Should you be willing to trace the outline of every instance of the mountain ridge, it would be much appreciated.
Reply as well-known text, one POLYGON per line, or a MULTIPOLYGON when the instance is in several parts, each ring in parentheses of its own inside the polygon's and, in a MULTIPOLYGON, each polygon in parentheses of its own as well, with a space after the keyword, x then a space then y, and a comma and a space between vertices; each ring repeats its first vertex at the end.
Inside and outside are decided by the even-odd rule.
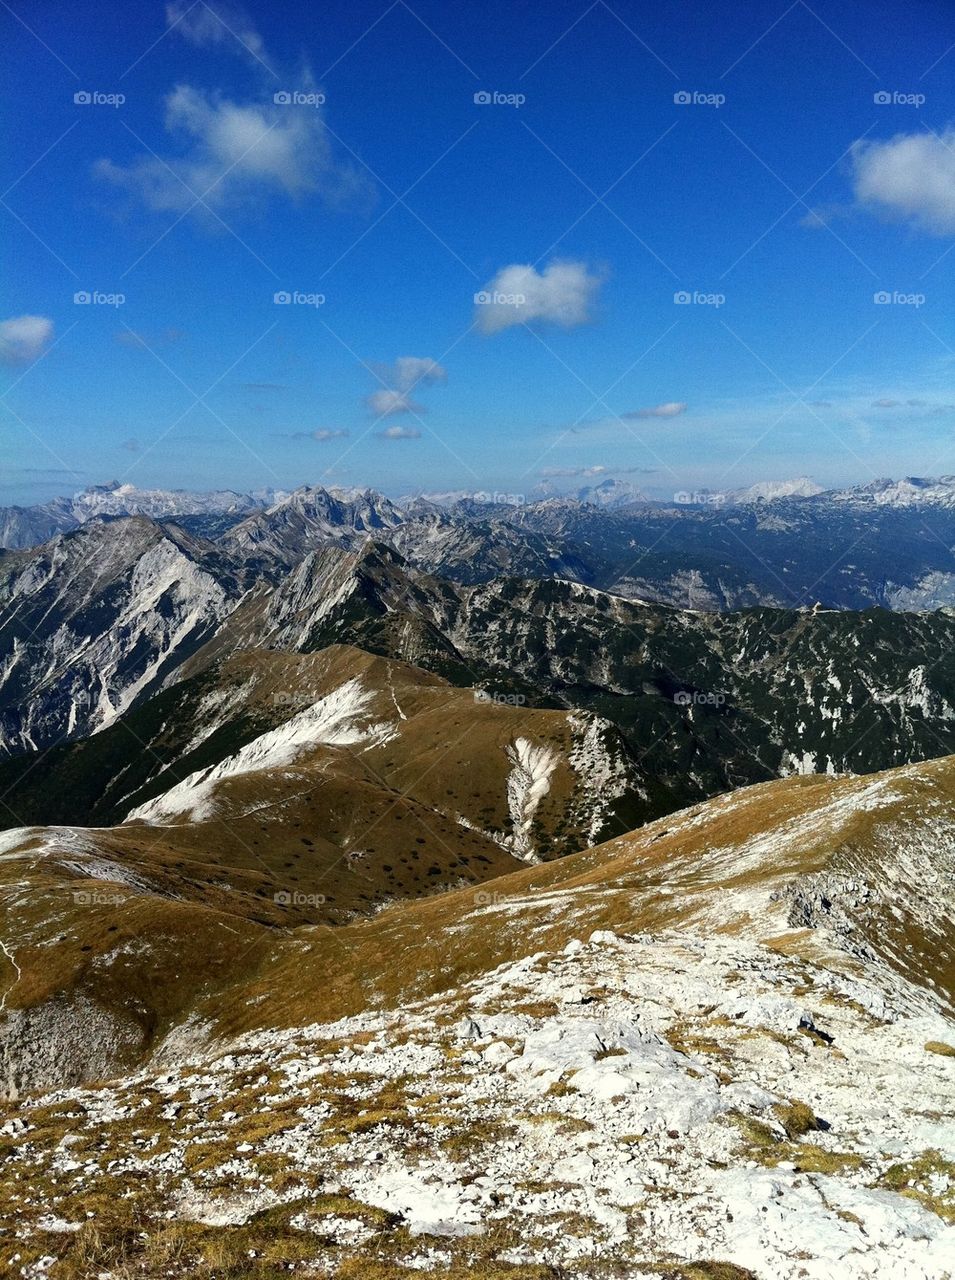
POLYGON ((477 581, 505 573, 567 577, 620 594, 710 609, 730 609, 755 604, 798 606, 820 600, 831 608, 881 604, 901 610, 933 608, 955 602, 951 550, 955 537, 955 481, 945 476, 935 480, 878 481, 853 488, 815 493, 809 481, 766 482, 738 492, 678 495, 675 502, 625 500, 616 481, 609 503, 556 496, 526 503, 508 494, 447 494, 438 503, 420 499, 394 501, 370 489, 306 486, 285 495, 190 494, 130 491, 132 486, 102 486, 72 500, 57 499, 48 509, 9 509, 0 515, 0 543, 31 545, 99 513, 122 514, 123 507, 179 522, 186 529, 214 540, 237 564, 275 575, 324 542, 355 548, 366 534, 387 539, 418 567, 458 581, 477 581), (845 552, 833 562, 833 547, 849 549, 845 552))
POLYGON ((151 700, 243 649, 307 654, 346 643, 429 670, 459 686, 482 686, 519 704, 593 713, 612 722, 640 757, 644 820, 734 786, 799 771, 866 772, 955 750, 955 613, 944 609, 931 614, 755 609, 716 614, 636 601, 563 579, 506 577, 464 586, 416 570, 391 545, 364 540, 355 551, 323 542, 283 575, 237 575, 215 546, 137 517, 112 560, 98 550, 126 525, 94 522, 37 554, 16 551, 0 559, 0 718, 10 807, 34 803, 19 787, 45 749, 92 735, 148 707, 151 700))

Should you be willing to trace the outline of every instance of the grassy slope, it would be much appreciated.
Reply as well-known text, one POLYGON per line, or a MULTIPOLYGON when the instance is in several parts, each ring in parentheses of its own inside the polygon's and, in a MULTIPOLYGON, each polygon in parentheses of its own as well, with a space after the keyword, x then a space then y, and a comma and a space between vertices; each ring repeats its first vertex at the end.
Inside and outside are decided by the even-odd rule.
POLYGON ((955 812, 955 760, 948 759, 868 778, 792 778, 715 800, 592 850, 471 889, 393 908, 362 924, 338 929, 303 928, 249 957, 234 982, 196 1005, 225 1031, 337 1017, 349 1009, 401 1006, 395 1020, 373 1018, 220 1046, 191 1063, 77 1095, 26 1100, 9 1114, 31 1127, 12 1134, 0 1155, 0 1195, 22 1230, 0 1240, 0 1259, 56 1259, 50 1277, 74 1280, 108 1270, 126 1279, 172 1273, 222 1280, 272 1280, 289 1263, 342 1280, 403 1280, 421 1272, 406 1259, 426 1257, 441 1280, 554 1280, 573 1275, 609 1280, 632 1274, 671 1280, 743 1280, 800 1273, 804 1264, 879 1266, 882 1246, 906 1252, 897 1274, 944 1275, 941 1220, 952 1221, 952 1162, 934 1145, 949 1110, 941 1074, 948 1043, 921 1044, 920 1021, 882 1022, 849 995, 836 998, 825 980, 838 952, 789 919, 789 899, 770 897, 791 882, 869 880, 874 914, 858 916, 869 940, 893 956, 892 928, 907 926, 908 975, 919 983, 951 981, 951 936, 915 927, 921 903, 949 930, 944 892, 923 873, 943 870, 955 812), (478 1235, 417 1235, 403 1214, 423 1172, 421 1199, 430 1214, 447 1190, 491 1184, 478 1235), (771 1013, 792 1000, 823 1010, 833 1040, 780 1032, 771 1013), (683 1097, 717 1084, 740 1092, 714 1117, 680 1118, 683 1097), (563 1266, 557 1242, 603 1239, 608 1203, 626 1217, 626 1232, 563 1266), (575 1025, 587 1038, 578 1056, 541 1075, 533 1055, 573 1042, 575 1025), (632 935, 559 953, 597 926, 632 935), (713 1011, 742 993, 757 1001, 752 1019, 713 1011), (485 977, 496 965, 537 952, 540 961, 485 977), (632 1061, 642 1069, 635 1091, 615 1072, 632 1061), (768 939, 783 955, 759 956, 746 937, 768 939), (76 1233, 53 1230, 50 1219, 81 1223, 76 1233), (419 1006, 403 1006, 415 994, 436 997, 419 1006), (246 1214, 236 1227, 223 1211, 246 1214), (569 1180, 561 1163, 577 1157, 569 1180))
MULTIPOLYGON (((0 984, 10 1011, 81 994, 135 1019, 147 1047, 193 1012, 222 1031, 329 1018, 433 993, 536 950, 553 950, 600 927, 631 933, 687 926, 740 931, 806 955, 832 951, 837 931, 846 967, 865 949, 921 988, 931 982, 948 1002, 955 992, 955 946, 947 919, 944 858, 955 842, 955 756, 867 777, 799 777, 758 785, 704 803, 599 846, 544 865, 519 869, 498 841, 506 832, 507 747, 519 733, 563 752, 533 832, 545 854, 561 852, 579 835, 565 713, 494 706, 404 664, 338 645, 315 655, 239 653, 226 661, 214 682, 191 691, 189 733, 201 727, 203 698, 234 698, 216 732, 236 742, 249 727, 281 722, 306 702, 357 676, 374 688, 371 716, 398 724, 398 736, 370 748, 316 747, 289 766, 231 778, 218 785, 212 817, 92 831, 47 829, 8 841, 0 870, 7 906, 0 984)), ((210 737, 182 762, 218 759, 210 737)))
MULTIPOLYGON (((59 996, 88 998, 133 1019, 149 1045, 188 1015, 196 1000, 215 1004, 222 986, 253 978, 255 967, 305 923, 339 926, 389 899, 427 895, 463 882, 476 884, 508 874, 518 863, 502 843, 512 829, 507 799, 513 742, 520 737, 554 750, 557 763, 533 824, 532 837, 543 855, 554 856, 585 843, 590 786, 567 763, 575 740, 566 713, 491 705, 417 668, 338 645, 319 654, 255 653, 237 654, 155 713, 148 755, 157 756, 152 779, 122 773, 121 749, 129 740, 121 725, 71 750, 66 761, 81 760, 84 785, 126 795, 123 807, 204 766, 355 678, 372 692, 368 719, 393 725, 396 734, 371 745, 311 747, 290 764, 226 778, 215 786, 214 812, 196 821, 187 812, 152 825, 136 822, 95 830, 62 826, 5 834, 0 883, 5 888, 7 959, 0 955, 0 984, 9 1010, 29 1008, 59 996), (190 741, 213 729, 197 746, 190 741)), ((340 955, 339 930, 324 930, 334 952, 340 955)), ((65 788, 75 773, 64 766, 54 777, 65 788)))
POLYGON ((439 991, 536 951, 554 951, 598 928, 637 933, 675 928, 703 928, 747 934, 784 950, 853 968, 857 961, 791 915, 792 902, 780 893, 791 883, 828 888, 831 879, 868 882, 875 892, 852 915, 860 942, 895 973, 922 988, 932 984, 946 1003, 955 1001, 955 937, 943 874, 955 823, 955 756, 865 778, 793 778, 749 788, 665 818, 636 832, 555 863, 524 869, 497 881, 413 904, 397 905, 369 920, 338 931, 304 931, 272 954, 253 988, 232 993, 229 1029, 258 1025, 262 1006, 246 1002, 270 991, 268 1018, 286 1023, 395 1004, 439 991), (933 873, 938 896, 928 891, 933 873))

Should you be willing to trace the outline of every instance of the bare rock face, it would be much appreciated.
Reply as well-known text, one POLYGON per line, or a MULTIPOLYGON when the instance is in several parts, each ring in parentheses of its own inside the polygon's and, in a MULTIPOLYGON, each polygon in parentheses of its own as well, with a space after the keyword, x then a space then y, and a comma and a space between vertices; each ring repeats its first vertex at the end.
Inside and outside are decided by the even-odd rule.
POLYGON ((182 660, 209 637, 232 610, 239 593, 236 584, 185 535, 167 532, 144 517, 91 525, 53 540, 38 551, 0 556, 0 754, 43 748, 70 738, 84 737, 112 723, 138 700, 155 691, 182 660))
POLYGON ((70 1087, 120 1074, 140 1057, 146 1040, 136 1021, 114 1010, 109 1010, 76 993, 29 1008, 7 1010, 0 1021, 0 1099, 14 1100, 29 1092, 70 1087))

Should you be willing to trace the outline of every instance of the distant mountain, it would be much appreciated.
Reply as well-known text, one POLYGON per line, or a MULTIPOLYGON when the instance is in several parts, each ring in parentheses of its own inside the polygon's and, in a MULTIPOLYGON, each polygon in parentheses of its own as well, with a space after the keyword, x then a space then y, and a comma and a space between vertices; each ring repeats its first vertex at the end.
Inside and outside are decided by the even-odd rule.
POLYGON ((880 479, 865 485, 830 492, 827 496, 832 503, 847 503, 856 506, 865 506, 905 508, 934 508, 955 509, 955 476, 945 476, 934 479, 907 477, 900 480, 880 479))
POLYGON ((265 509, 249 516, 229 530, 220 541, 226 553, 274 566, 289 566, 296 563, 311 550, 329 543, 351 546, 359 545, 369 535, 376 536, 395 528, 404 521, 403 512, 386 497, 370 489, 339 490, 305 486, 285 496, 265 509))
POLYGON ((848 490, 844 496, 782 497, 754 502, 631 506, 618 511, 602 511, 565 500, 551 500, 517 510, 512 523, 580 548, 593 572, 585 582, 630 597, 710 610, 742 608, 757 604, 796 608, 819 601, 828 607, 857 609, 878 606, 902 610, 931 609, 955 604, 955 508, 942 501, 912 503, 874 502, 860 490, 848 490))
POLYGON ((0 532, 10 545, 31 546, 104 512, 142 511, 215 545, 237 570, 274 581, 323 544, 357 549, 368 536, 392 545, 414 566, 456 582, 475 583, 503 575, 570 579, 631 598, 705 610, 731 610, 761 605, 795 608, 819 602, 827 607, 925 610, 955 605, 955 479, 887 481, 825 493, 805 477, 722 494, 680 494, 672 503, 648 502, 626 482, 610 479, 568 495, 552 495, 529 503, 509 494, 441 494, 396 502, 373 490, 303 487, 289 494, 240 495, 227 491, 195 495, 104 486, 36 508, 9 508, 0 513, 0 532))
POLYGON ((561 577, 590 580, 600 572, 599 563, 588 555, 587 548, 571 539, 517 523, 515 508, 477 508, 457 504, 445 511, 415 513, 388 536, 388 541, 411 563, 422 570, 463 583, 479 582, 498 575, 537 577, 561 577))
POLYGON ((15 549, 37 545, 57 533, 70 530, 97 516, 147 515, 159 519, 174 519, 178 517, 240 516, 278 500, 283 494, 269 489, 256 495, 242 494, 227 490, 198 493, 181 490, 141 490, 132 485, 114 481, 108 484, 91 486, 69 498, 57 498, 48 503, 30 507, 0 508, 0 547, 15 549))
MULTIPOLYGON (((279 573, 240 568, 218 548, 140 517, 95 521, 36 550, 0 556, 0 750, 25 762, 0 776, 10 809, 17 814, 37 753, 102 731, 151 706, 151 701, 241 652, 316 653, 335 643, 351 645, 429 670, 459 686, 485 686, 518 704, 594 714, 615 725, 636 760, 631 818, 642 821, 738 785, 792 773, 868 771, 955 750, 955 610, 924 614, 760 609, 718 613, 637 602, 562 579, 502 576, 488 582, 456 583, 417 570, 392 547, 366 539, 357 551, 325 542, 279 573)), ((180 718, 191 726, 194 712, 163 703, 167 733, 180 718)), ((71 821, 101 821, 82 808, 71 821)), ((150 735, 135 727, 129 736, 137 743, 150 735)), ((70 788, 51 787, 48 794, 70 796, 70 788)))
POLYGON ((772 502, 785 498, 795 498, 814 497, 825 492, 823 488, 806 476, 788 480, 759 482, 745 489, 732 491, 725 495, 725 501, 737 503, 772 502))
POLYGON ((81 523, 97 515, 146 515, 167 520, 183 515, 238 513, 252 511, 282 496, 274 491, 266 491, 258 498, 228 490, 197 492, 181 490, 145 490, 115 481, 107 485, 90 487, 76 495, 71 502, 71 510, 76 519, 81 523))
POLYGON ((733 503, 773 502, 789 498, 818 498, 817 506, 845 503, 860 506, 896 507, 903 508, 938 507, 955 508, 955 475, 935 478, 906 477, 898 480, 881 478, 868 483, 840 489, 827 490, 807 477, 778 481, 763 481, 743 489, 730 491, 722 495, 724 501, 733 503))
POLYGON ((472 490, 459 490, 424 491, 402 495, 397 498, 397 504, 403 509, 407 510, 413 508, 414 504, 418 503, 441 508, 454 505, 456 503, 466 501, 474 496, 472 490))
POLYGON ((100 517, 35 549, 0 553, 0 753, 21 751, 88 734, 111 723, 140 698, 158 689, 184 657, 212 636, 244 592, 239 580, 215 549, 174 528, 139 517, 100 517))
POLYGON ((545 480, 535 487, 532 497, 538 501, 563 499, 610 509, 635 503, 645 503, 649 501, 641 490, 627 481, 612 477, 608 477, 598 483, 568 488, 558 485, 552 480, 545 480))
POLYGON ((0 508, 0 548, 16 549, 33 547, 42 544, 59 533, 77 527, 78 521, 72 512, 72 505, 69 499, 57 498, 48 503, 25 507, 15 506, 0 508))
POLYGON ((578 501, 609 509, 613 509, 637 503, 644 503, 648 500, 639 488, 626 481, 613 478, 608 478, 596 484, 578 488, 573 495, 578 501))

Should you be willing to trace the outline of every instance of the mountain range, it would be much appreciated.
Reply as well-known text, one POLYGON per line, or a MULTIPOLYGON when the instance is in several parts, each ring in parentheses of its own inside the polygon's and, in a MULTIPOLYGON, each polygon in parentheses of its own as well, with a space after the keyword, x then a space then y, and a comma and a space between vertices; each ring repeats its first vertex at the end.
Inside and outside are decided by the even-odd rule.
POLYGON ((35 507, 0 509, 0 547, 25 550, 105 517, 143 515, 212 543, 239 566, 291 566, 306 552, 330 541, 354 549, 369 534, 395 547, 415 567, 462 583, 481 581, 497 576, 564 577, 626 597, 710 610, 731 610, 752 606, 797 607, 818 602, 833 608, 931 609, 955 603, 951 550, 955 542, 955 478, 879 481, 849 489, 822 491, 808 479, 758 484, 743 491, 677 494, 673 502, 649 502, 623 481, 608 479, 565 496, 552 495, 529 501, 507 494, 449 494, 393 500, 371 490, 302 488, 290 493, 166 493, 113 483, 35 507))
MULTIPOLYGON (((173 519, 184 516, 240 518, 245 514, 272 504, 286 495, 278 490, 263 490, 249 495, 226 490, 205 493, 140 489, 130 484, 114 481, 108 484, 91 486, 70 497, 61 497, 33 506, 0 508, 0 547, 17 548, 36 545, 59 533, 74 529, 89 520, 106 515, 148 515, 163 519, 173 519)), ((215 528, 214 520, 207 527, 215 528)))
MULTIPOLYGON (((0 749, 7 759, 0 767, 8 808, 34 821, 64 820, 63 797, 72 796, 70 821, 90 822, 83 795, 97 796, 96 820, 118 814, 102 808, 112 765, 103 732, 122 724, 141 740, 176 690, 195 677, 215 681, 223 663, 240 652, 314 654, 333 644, 346 644, 423 668, 461 687, 479 687, 520 707, 585 712, 609 721, 634 758, 630 817, 645 820, 734 786, 799 772, 869 771, 955 751, 955 614, 757 608, 720 614, 634 601, 563 579, 503 577, 468 585, 416 570, 391 546, 352 528, 336 542, 317 535, 314 522, 291 521, 283 505, 283 542, 255 515, 234 528, 232 544, 207 542, 142 516, 94 521, 37 549, 7 553, 0 561, 0 749), (99 762, 106 775, 77 792, 58 786, 56 769, 72 772, 77 758, 99 762)), ((189 722, 192 712, 185 708, 169 713, 189 722)))

